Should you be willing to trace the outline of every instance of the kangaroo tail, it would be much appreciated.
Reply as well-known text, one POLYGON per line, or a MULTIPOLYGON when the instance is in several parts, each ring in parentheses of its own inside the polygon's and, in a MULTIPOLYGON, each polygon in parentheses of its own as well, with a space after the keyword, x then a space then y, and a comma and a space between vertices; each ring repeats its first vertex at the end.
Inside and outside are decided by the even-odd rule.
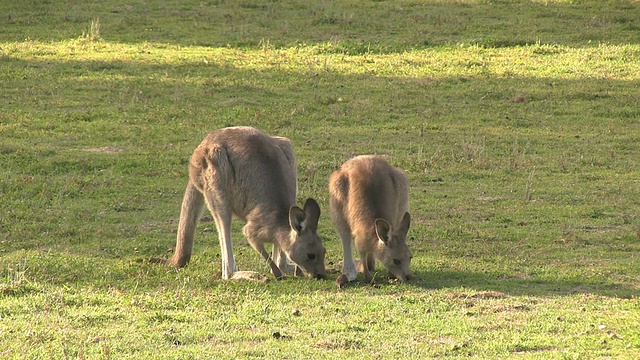
POLYGON ((166 264, 170 266, 179 267, 184 266, 190 259, 192 251, 195 232, 197 224, 204 208, 204 199, 203 195, 194 184, 190 181, 186 189, 182 204, 177 235, 176 248, 173 256, 166 264))

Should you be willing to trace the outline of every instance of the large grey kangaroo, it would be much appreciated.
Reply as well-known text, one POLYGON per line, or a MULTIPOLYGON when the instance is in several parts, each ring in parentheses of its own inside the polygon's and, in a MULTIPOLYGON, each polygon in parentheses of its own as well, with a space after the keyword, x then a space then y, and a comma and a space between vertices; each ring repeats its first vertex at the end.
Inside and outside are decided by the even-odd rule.
POLYGON ((309 197, 302 208, 295 205, 297 192, 297 164, 291 142, 285 137, 271 137, 251 127, 229 127, 210 132, 192 154, 189 166, 189 180, 182 203, 175 253, 165 264, 178 267, 184 266, 191 256, 196 226, 206 204, 216 223, 221 250, 222 266, 222 278, 229 280, 237 270, 233 253, 231 234, 231 223, 233 215, 246 222, 243 231, 249 243, 267 261, 272 273, 277 279, 281 279, 284 273, 304 274, 312 278, 326 278, 324 261, 326 249, 316 231, 321 210, 316 201, 309 197), (264 243, 273 243, 273 257, 266 251, 264 243))

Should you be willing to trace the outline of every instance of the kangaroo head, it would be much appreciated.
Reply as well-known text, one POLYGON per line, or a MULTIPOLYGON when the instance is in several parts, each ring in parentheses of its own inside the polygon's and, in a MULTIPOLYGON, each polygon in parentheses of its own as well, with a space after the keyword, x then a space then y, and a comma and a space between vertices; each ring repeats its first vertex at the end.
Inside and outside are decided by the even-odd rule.
POLYGON ((406 242, 406 238, 410 223, 410 214, 407 212, 396 229, 392 229, 391 225, 385 220, 380 218, 375 220, 375 229, 379 242, 377 254, 379 260, 391 274, 392 276, 401 281, 410 281, 413 277, 410 267, 412 256, 406 242))
POLYGON ((289 213, 289 217, 291 229, 291 246, 287 254, 290 260, 300 267, 307 276, 311 278, 326 278, 326 273, 324 261, 326 250, 321 239, 317 233, 317 229, 320 212, 320 207, 314 199, 310 198, 305 201, 303 209, 296 206, 291 207, 289 213))

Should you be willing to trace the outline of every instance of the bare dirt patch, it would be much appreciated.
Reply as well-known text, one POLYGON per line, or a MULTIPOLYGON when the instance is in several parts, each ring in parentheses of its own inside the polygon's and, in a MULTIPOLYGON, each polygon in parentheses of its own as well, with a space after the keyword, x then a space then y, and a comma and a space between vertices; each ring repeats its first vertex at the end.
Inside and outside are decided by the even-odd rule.
POLYGON ((123 152, 123 150, 119 148, 114 147, 110 147, 106 146, 108 147, 101 147, 87 148, 83 151, 94 152, 109 154, 118 154, 123 152))

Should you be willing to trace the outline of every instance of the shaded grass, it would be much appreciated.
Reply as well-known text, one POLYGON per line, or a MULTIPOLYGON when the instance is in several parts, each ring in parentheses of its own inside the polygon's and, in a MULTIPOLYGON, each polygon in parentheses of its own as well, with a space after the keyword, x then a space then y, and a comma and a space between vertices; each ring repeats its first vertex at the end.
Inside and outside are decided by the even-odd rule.
POLYGON ((504 1, 355 1, 339 2, 275 1, 267 0, 187 2, 174 3, 154 0, 121 4, 109 2, 80 4, 70 1, 33 1, 27 7, 21 3, 6 3, 0 7, 5 25, 0 36, 11 41, 22 41, 27 38, 58 41, 77 37, 90 31, 92 22, 99 18, 101 31, 100 37, 109 41, 130 43, 157 42, 183 45, 253 47, 266 43, 279 47, 289 47, 300 43, 309 44, 332 42, 331 51, 353 54, 395 52, 410 49, 464 43, 497 48, 537 44, 563 44, 570 45, 605 42, 619 44, 638 43, 637 31, 640 27, 637 1, 530 1, 526 0, 504 1))

